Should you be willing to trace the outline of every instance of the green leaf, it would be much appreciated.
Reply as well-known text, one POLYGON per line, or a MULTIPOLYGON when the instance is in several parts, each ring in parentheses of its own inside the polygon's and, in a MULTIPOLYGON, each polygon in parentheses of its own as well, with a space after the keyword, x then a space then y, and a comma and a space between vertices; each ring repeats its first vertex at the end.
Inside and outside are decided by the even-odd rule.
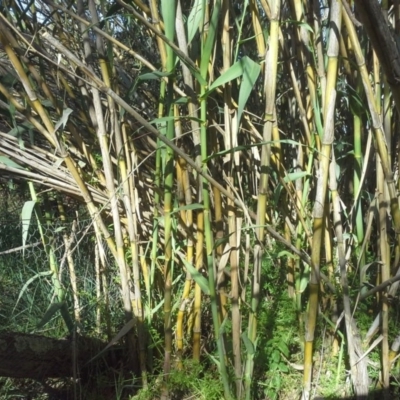
POLYGON ((221 86, 243 75, 244 69, 243 70, 243 65, 241 61, 239 61, 234 64, 227 70, 222 73, 210 86, 208 90, 204 95, 205 97, 209 95, 212 91, 221 86))
POLYGON ((286 250, 282 250, 282 251, 278 253, 277 258, 278 256, 278 259, 282 257, 286 257, 284 256, 294 259, 299 259, 299 256, 290 252, 286 250))
POLYGON ((258 78, 261 69, 260 65, 246 56, 234 64, 212 83, 207 91, 204 95, 205 98, 217 88, 243 75, 243 78, 240 87, 238 105, 238 118, 239 120, 255 83, 258 78))
POLYGON ((164 77, 168 77, 172 75, 172 73, 170 72, 156 71, 152 71, 154 72, 147 73, 140 75, 138 79, 143 81, 144 80, 158 80, 164 77))
POLYGON ((180 97, 173 101, 174 104, 180 105, 184 105, 188 103, 188 98, 186 97, 180 97))
POLYGON ((106 352, 110 347, 114 345, 131 330, 133 329, 136 324, 136 318, 129 320, 120 330, 111 340, 104 349, 103 349, 87 362, 86 365, 92 362, 98 358, 106 352))
POLYGON ((286 343, 282 341, 278 343, 278 347, 279 349, 285 357, 289 357, 290 353, 289 355, 289 349, 286 343))
POLYGON ((309 280, 309 276, 307 275, 308 276, 304 276, 301 278, 299 292, 302 293, 304 292, 308 285, 309 280))
POLYGON ((4 75, 1 75, 0 78, 0 83, 1 83, 8 88, 12 88, 14 84, 14 83, 18 81, 18 79, 16 76, 15 72, 13 73, 4 73, 4 75))
POLYGON ((53 107, 53 105, 52 101, 47 99, 42 99, 44 100, 40 100, 40 102, 44 107, 49 108, 49 107, 53 107))
POLYGON ((55 126, 54 131, 55 133, 62 125, 62 129, 64 129, 67 122, 68 122, 69 116, 72 112, 73 110, 69 108, 67 108, 63 110, 63 113, 61 117, 55 126))
POLYGON ((46 323, 50 321, 54 314, 62 308, 64 303, 62 302, 56 302, 58 303, 53 303, 50 305, 42 319, 37 326, 38 329, 42 328, 46 323))
POLYGON ((28 280, 23 286, 20 292, 15 305, 13 309, 13 313, 21 298, 30 284, 35 280, 43 276, 53 275, 51 271, 43 271, 45 272, 40 272, 35 275, 29 279, 28 280))
MULTIPOLYGON (((172 42, 174 41, 175 31, 176 7, 176 0, 161 0, 161 10, 164 22, 164 26, 165 36, 172 42)), ((166 44, 167 59, 166 63, 166 67, 167 71, 173 71, 175 64, 175 54, 170 46, 166 44)))
POLYGON ((220 361, 216 360, 218 359, 211 354, 209 352, 208 355, 215 364, 219 370, 220 367, 220 361))
POLYGON ((240 86, 238 104, 238 121, 240 121, 244 108, 250 95, 259 76, 261 69, 260 65, 248 57, 246 56, 239 61, 242 65, 243 71, 243 77, 240 86))
POLYGON ((188 17, 187 23, 188 39, 187 37, 188 44, 190 44, 200 26, 200 24, 203 24, 204 18, 205 4, 205 0, 195 0, 195 1, 188 17))
POLYGON ((219 330, 219 337, 222 338, 222 336, 226 333, 225 330, 228 319, 228 314, 227 314, 221 324, 219 330))
POLYGON ((7 157, 8 156, 0 156, 0 163, 2 163, 9 167, 20 169, 24 169, 23 167, 7 157))
POLYGON ((298 179, 311 175, 306 171, 298 171, 296 172, 288 173, 284 178, 284 182, 289 183, 287 182, 295 181, 298 179))
POLYGON ((19 125, 9 131, 8 134, 15 137, 20 137, 22 133, 26 131, 27 129, 26 127, 19 125))
POLYGON ((246 332, 243 332, 241 336, 245 346, 247 354, 252 356, 253 355, 255 354, 255 347, 251 340, 248 337, 246 332))
MULTIPOLYGON (((218 248, 217 247, 222 245, 228 242, 229 237, 227 236, 225 236, 221 238, 217 238, 214 243, 214 249, 218 248)), ((233 234, 237 232, 232 232, 232 234, 233 234)))
POLYGON ((151 315, 153 315, 157 313, 159 309, 163 306, 165 300, 163 298, 151 311, 151 315))
POLYGON ((211 57, 214 47, 216 34, 218 30, 218 23, 220 16, 221 4, 221 0, 216 0, 214 3, 213 13, 210 19, 209 27, 206 40, 204 45, 202 49, 202 53, 200 63, 200 73, 202 78, 206 79, 208 72, 208 68, 211 57))
POLYGON ((21 212, 22 228, 22 235, 23 255, 24 253, 25 247, 29 229, 30 224, 32 215, 32 213, 34 210, 37 201, 31 200, 30 201, 26 201, 21 212))
POLYGON ((180 257, 185 266, 185 267, 189 272, 194 280, 200 287, 203 292, 207 295, 211 294, 210 293, 210 292, 207 279, 190 263, 186 260, 184 255, 180 252, 176 252, 180 257))
POLYGON ((301 27, 312 33, 314 33, 313 28, 308 24, 304 22, 293 20, 288 20, 285 22, 291 23, 293 24, 301 27))
POLYGON ((164 22, 165 35, 170 41, 174 41, 175 29, 175 24, 176 4, 176 0, 162 0, 161 3, 161 9, 164 22))
POLYGON ((273 351, 271 357, 272 361, 278 364, 281 358, 280 352, 277 349, 273 351))

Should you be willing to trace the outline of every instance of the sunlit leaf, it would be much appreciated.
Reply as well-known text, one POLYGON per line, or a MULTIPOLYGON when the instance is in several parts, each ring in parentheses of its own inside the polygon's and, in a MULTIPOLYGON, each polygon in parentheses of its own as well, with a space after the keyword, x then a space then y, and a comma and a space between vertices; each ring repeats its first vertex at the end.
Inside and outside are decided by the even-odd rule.
POLYGON ((24 169, 23 167, 6 156, 4 156, 0 155, 0 163, 2 163, 9 167, 20 169, 24 169))
POLYGON ((254 86, 259 76, 261 69, 260 65, 249 58, 250 57, 245 56, 240 60, 243 70, 243 75, 242 80, 240 86, 238 104, 238 120, 240 121, 241 116, 243 112, 245 106, 251 93, 254 89, 254 86))
POLYGON ((243 332, 241 336, 244 344, 245 345, 247 354, 251 355, 252 357, 255 353, 255 347, 253 343, 248 337, 246 332, 243 332))
POLYGON ((186 260, 184 255, 182 253, 178 252, 177 252, 185 266, 191 275, 191 276, 195 282, 199 285, 201 289, 206 295, 210 294, 209 286, 208 285, 208 281, 191 263, 186 260))
POLYGON ((285 175, 284 180, 287 183, 292 181, 296 181, 298 179, 305 178, 303 177, 309 176, 309 173, 306 171, 299 171, 295 172, 289 173, 285 175))
POLYGON ((56 124, 54 130, 54 132, 58 131, 58 130, 61 126, 63 130, 64 129, 67 122, 68 122, 69 116, 72 112, 73 110, 69 108, 67 108, 63 110, 63 113, 61 117, 57 123, 56 124))
POLYGON ((155 71, 151 72, 140 75, 138 79, 143 81, 144 80, 158 80, 164 77, 166 77, 171 76, 171 72, 158 71, 155 71))
POLYGON ((23 207, 21 212, 22 228, 22 237, 23 253, 24 253, 30 225, 32 214, 34 210, 37 201, 31 200, 30 201, 26 201, 23 207))
POLYGON ((189 44, 190 44, 200 26, 200 25, 204 19, 205 1, 206 0, 195 0, 195 1, 192 8, 187 20, 187 26, 188 36, 187 40, 189 44))

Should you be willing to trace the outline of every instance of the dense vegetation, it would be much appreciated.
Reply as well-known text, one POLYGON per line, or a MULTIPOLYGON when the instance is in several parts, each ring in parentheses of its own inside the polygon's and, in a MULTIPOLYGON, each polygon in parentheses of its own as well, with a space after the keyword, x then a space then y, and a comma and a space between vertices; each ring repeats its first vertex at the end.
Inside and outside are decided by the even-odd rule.
MULTIPOLYGON (((100 1, 4 0, 0 5, 0 169, 2 226, 0 232, 1 330, 25 341, 27 333, 60 339, 68 337, 75 352, 81 342, 94 349, 92 361, 72 357, 70 378, 43 373, 39 383, 1 378, 4 399, 28 390, 60 397, 60 388, 68 389, 70 398, 215 399, 364 398, 377 389, 384 398, 397 397, 400 330, 397 296, 400 253, 400 228, 398 155, 400 54, 396 44, 400 33, 400 4, 383 1, 297 0, 132 0, 100 1)), ((20 377, 17 372, 0 370, 4 376, 20 377)))

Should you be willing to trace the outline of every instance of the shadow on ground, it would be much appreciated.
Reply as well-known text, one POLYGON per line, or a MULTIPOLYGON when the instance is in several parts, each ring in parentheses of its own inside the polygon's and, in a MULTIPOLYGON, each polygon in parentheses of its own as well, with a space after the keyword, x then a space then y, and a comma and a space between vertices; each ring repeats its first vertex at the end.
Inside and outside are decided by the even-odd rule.
POLYGON ((400 399, 400 392, 397 387, 392 390, 387 391, 379 390, 371 391, 363 396, 357 396, 359 397, 353 396, 348 397, 336 396, 331 396, 325 397, 317 396, 311 399, 314 400, 393 400, 400 399))

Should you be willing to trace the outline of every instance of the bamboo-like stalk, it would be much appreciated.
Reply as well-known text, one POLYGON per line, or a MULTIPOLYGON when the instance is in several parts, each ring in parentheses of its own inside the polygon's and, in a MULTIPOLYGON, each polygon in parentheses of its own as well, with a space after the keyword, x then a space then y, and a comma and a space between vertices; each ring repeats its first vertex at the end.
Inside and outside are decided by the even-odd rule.
POLYGON ((29 118, 33 125, 39 129, 39 130, 54 148, 58 149, 60 153, 63 157, 66 165, 77 185, 87 205, 88 210, 93 219, 96 232, 96 234, 100 235, 100 231, 103 234, 113 255, 116 256, 116 251, 114 242, 103 221, 100 216, 86 185, 78 171, 78 170, 72 159, 67 153, 61 141, 58 141, 54 133, 54 125, 45 111, 42 105, 38 100, 36 95, 33 90, 26 74, 20 62, 11 47, 9 46, 8 41, 4 42, 7 38, 3 35, 4 31, 2 30, 0 35, 0 39, 5 43, 4 47, 23 84, 29 100, 35 110, 42 120, 46 129, 44 129, 39 125, 35 119, 29 118))
MULTIPOLYGON (((353 185, 354 189, 354 195, 356 196, 360 189, 360 184, 362 165, 362 134, 361 117, 356 108, 353 112, 354 140, 354 160, 355 164, 354 169, 353 185)), ((357 240, 360 247, 359 248, 360 250, 364 239, 364 226, 363 222, 362 209, 361 198, 358 198, 357 202, 355 205, 355 220, 357 240)), ((358 251, 360 259, 360 265, 365 265, 365 252, 358 251)), ((360 285, 363 285, 364 278, 360 275, 360 285)))
POLYGON ((316 324, 318 307, 318 298, 320 274, 320 263, 322 244, 324 209, 325 199, 327 191, 327 181, 328 177, 331 148, 334 136, 333 133, 333 117, 335 106, 335 100, 336 96, 334 88, 331 92, 331 98, 326 104, 328 108, 326 113, 324 133, 320 157, 320 164, 318 176, 317 189, 313 213, 313 243, 311 257, 311 274, 309 286, 310 293, 309 297, 308 316, 305 331, 304 369, 303 382, 303 399, 310 399, 312 372, 312 360, 314 336, 316 324))
MULTIPOLYGON (((69 236, 65 233, 63 233, 63 238, 65 249, 65 253, 69 271, 69 274, 72 291, 74 312, 75 319, 76 323, 81 323, 81 310, 79 298, 79 294, 77 282, 77 277, 74 259, 73 260, 71 249, 72 246, 75 241, 77 224, 76 220, 74 220, 71 227, 71 231, 69 236)), ((60 215, 60 220, 65 224, 67 220, 64 206, 59 196, 58 195, 56 199, 57 203, 57 207, 60 215)))
MULTIPOLYGON (((181 306, 178 313, 177 319, 176 338, 177 348, 178 366, 182 369, 182 355, 183 349, 184 327, 183 321, 185 314, 189 297, 192 281, 189 271, 186 271, 186 279, 181 300, 181 306)), ((200 143, 199 133, 198 114, 194 102, 194 90, 193 79, 189 69, 184 63, 181 62, 184 81, 187 87, 190 91, 188 106, 189 115, 194 117, 191 121, 193 140, 194 143, 200 143)), ((179 157, 177 165, 177 171, 179 169, 181 178, 178 182, 181 186, 182 193, 181 194, 182 198, 179 202, 183 205, 191 206, 192 202, 192 191, 190 185, 190 179, 186 161, 179 157)), ((194 252, 193 215, 193 211, 190 208, 181 212, 181 218, 186 230, 187 240, 187 244, 186 259, 189 263, 193 263, 194 252)), ((176 25, 177 38, 180 50, 188 56, 188 46, 186 36, 186 32, 184 24, 181 4, 181 0, 177 0, 176 25)), ((200 358, 200 346, 196 346, 196 352, 200 358)), ((197 323, 196 329, 200 332, 200 324, 197 323)), ((199 296, 201 303, 201 291, 196 295, 199 296)), ((199 344, 199 338, 195 340, 199 344)), ((200 306, 196 306, 200 311, 200 306)))
POLYGON ((381 120, 377 111, 367 69, 366 68, 365 61, 354 25, 346 11, 343 14, 344 20, 354 51, 357 63, 360 73, 369 108, 371 114, 373 130, 376 142, 378 153, 380 157, 385 179, 387 182, 389 192, 391 213, 396 231, 400 231, 400 212, 396 193, 396 189, 393 180, 393 173, 390 165, 386 142, 386 141, 381 120))
MULTIPOLYGON (((151 0, 150 3, 150 10, 152 18, 155 23, 153 25, 155 30, 156 30, 161 33, 161 28, 160 23, 161 19, 159 13, 159 5, 157 0, 151 0)), ((160 52, 161 64, 165 67, 167 63, 167 58, 169 57, 168 50, 166 50, 165 44, 163 40, 158 35, 156 38, 158 46, 159 52, 160 52)), ((175 7, 175 1, 173 0, 171 3, 171 7, 175 7)), ((173 38, 170 37, 169 38, 167 34, 168 39, 173 41, 173 38)))
MULTIPOLYGON (((245 205, 230 193, 215 179, 207 172, 196 164, 196 162, 164 135, 163 135, 149 123, 136 111, 111 89, 104 87, 103 83, 77 58, 56 40, 46 31, 42 36, 65 55, 66 57, 79 66, 79 67, 89 78, 92 84, 104 93, 110 96, 145 128, 158 139, 165 144, 181 157, 200 175, 209 183, 220 190, 226 197, 233 200, 236 206, 242 209, 249 214, 252 219, 256 219, 254 213, 246 208, 245 205)), ((277 231, 269 226, 267 226, 267 230, 276 238, 283 243, 287 243, 277 231)), ((104 234, 107 240, 111 237, 104 229, 106 229, 102 223, 101 218, 99 221, 101 230, 104 234)), ((80 185, 79 186, 83 192, 83 196, 86 195, 80 185)), ((110 247, 112 252, 114 250, 110 247)))
POLYGON ((326 89, 326 78, 324 61, 323 44, 323 36, 321 27, 320 2, 313 0, 313 10, 314 32, 314 44, 317 61, 316 59, 318 76, 321 87, 322 108, 325 109, 326 89))
MULTIPOLYGON (((181 303, 177 317, 176 330, 176 340, 178 368, 183 369, 182 359, 184 334, 184 319, 189 299, 190 290, 192 285, 192 279, 189 271, 186 271, 186 277, 182 295, 181 298, 181 303)), ((177 163, 179 166, 179 173, 181 176, 182 191, 183 199, 179 202, 183 205, 188 205, 192 204, 191 191, 189 184, 189 176, 184 160, 179 159, 177 163)), ((193 263, 193 239, 191 238, 192 222, 192 210, 182 210, 182 214, 181 218, 186 230, 188 233, 187 244, 186 259, 189 263, 193 263)))
MULTIPOLYGON (((108 143, 106 129, 104 122, 103 111, 99 91, 93 88, 92 90, 93 100, 93 106, 95 114, 95 126, 102 157, 107 189, 110 197, 110 202, 114 226, 114 231, 116 250, 115 254, 117 263, 120 270, 121 283, 125 314, 128 322, 132 317, 132 308, 129 284, 129 275, 126 263, 120 216, 118 206, 118 200, 116 194, 116 189, 114 183, 114 175, 108 147, 108 143)), ((84 41, 85 56, 90 60, 91 51, 88 34, 85 26, 81 25, 81 29, 84 41)), ((80 0, 78 2, 78 14, 83 15, 84 11, 83 2, 80 0)))
MULTIPOLYGON (((387 231, 388 230, 387 223, 388 202, 387 191, 383 170, 379 155, 376 160, 377 188, 377 201, 379 213, 379 222, 378 248, 380 249, 381 269, 380 279, 383 282, 390 278, 390 252, 387 231)), ((388 399, 390 367, 388 333, 389 308, 387 290, 384 290, 381 294, 381 307, 382 305, 381 316, 382 348, 381 362, 382 364, 382 382, 384 390, 384 398, 388 399)), ((381 95, 380 66, 376 55, 374 51, 373 58, 373 65, 375 85, 375 101, 377 114, 381 114, 381 95)), ((388 155, 390 154, 388 148, 388 155)))
MULTIPOLYGON (((168 380, 171 367, 172 343, 172 265, 173 261, 172 246, 172 215, 173 201, 174 171, 174 154, 171 148, 167 147, 165 151, 164 178, 164 254, 165 258, 164 265, 164 337, 165 341, 164 350, 164 364, 163 368, 164 376, 164 384, 161 399, 168 399, 168 380)), ((175 23, 176 1, 168 1, 168 5, 165 0, 160 3, 165 26, 165 33, 167 38, 172 42, 175 35, 175 23)), ((166 95, 166 105, 165 114, 169 117, 166 128, 166 136, 171 142, 175 136, 173 95, 173 76, 171 75, 168 80, 166 95)), ((174 53, 171 47, 167 45, 165 67, 167 72, 172 74, 175 63, 175 58, 174 53)))
POLYGON ((359 335, 351 310, 350 297, 346 265, 345 246, 343 235, 343 225, 341 219, 341 211, 340 200, 337 188, 336 171, 336 162, 333 154, 329 172, 329 185, 332 196, 333 214, 333 219, 338 248, 338 261, 340 269, 340 280, 343 292, 343 301, 345 320, 347 345, 351 370, 351 377, 354 389, 358 398, 363 399, 368 392, 369 382, 367 367, 367 357, 361 359, 357 356, 360 351, 360 345, 357 341, 359 335))
MULTIPOLYGON (((190 272, 187 269, 185 273, 186 277, 183 289, 179 310, 177 315, 176 326, 176 346, 177 368, 182 370, 183 366, 182 357, 183 353, 184 335, 184 317, 186 313, 187 303, 188 305, 192 280, 190 272)), ((187 170, 182 169, 182 165, 186 162, 179 157, 175 164, 176 170, 176 184, 177 188, 176 192, 176 196, 180 210, 179 217, 179 223, 184 231, 184 235, 188 236, 188 230, 186 225, 187 215, 187 210, 184 208, 185 204, 185 193, 184 189, 185 185, 184 180, 188 181, 187 170)), ((177 138, 182 137, 182 125, 179 119, 179 110, 177 105, 174 106, 175 126, 176 134, 177 138)), ((185 259, 189 262, 193 261, 192 260, 185 259)))
MULTIPOLYGON (((146 349, 145 344, 145 337, 144 316, 142 302, 142 296, 140 284, 140 268, 137 238, 137 224, 134 211, 136 203, 135 194, 135 179, 132 171, 128 171, 128 165, 132 166, 133 163, 130 157, 128 150, 124 143, 121 124, 116 108, 114 99, 108 96, 108 103, 111 121, 112 135, 115 139, 115 145, 122 189, 122 198, 127 218, 127 226, 128 230, 132 264, 132 292, 131 297, 133 314, 136 318, 139 341, 139 350, 140 368, 143 386, 147 387, 146 349)), ((110 86, 112 80, 109 75, 109 71, 104 56, 104 51, 100 37, 98 37, 97 44, 99 56, 103 54, 103 58, 100 57, 102 76, 106 85, 110 86)), ((93 8, 92 15, 94 15, 96 11, 93 3, 92 8, 93 8)), ((131 273, 127 267, 129 276, 131 273)))
MULTIPOLYGON (((154 179, 153 185, 155 189, 153 203, 154 210, 153 215, 152 237, 151 246, 151 252, 150 257, 151 261, 150 272, 150 280, 149 284, 148 299, 147 299, 150 311, 152 308, 152 293, 154 289, 154 282, 157 260, 158 241, 160 229, 160 215, 159 211, 161 207, 161 182, 162 166, 161 157, 162 147, 159 139, 157 142, 157 147, 155 156, 154 179)), ((166 90, 166 84, 163 80, 160 85, 160 98, 164 98, 166 90)), ((158 107, 158 117, 162 117, 164 114, 164 106, 163 102, 159 102, 158 107)), ((151 316, 149 312, 148 317, 148 323, 150 324, 151 320, 151 316)), ((164 125, 162 129, 164 130, 164 125)))
POLYGON ((95 252, 94 257, 95 270, 96 286, 96 330, 99 335, 101 332, 101 315, 102 311, 101 306, 101 278, 100 257, 99 252, 100 252, 98 244, 96 242, 94 252, 95 252))
MULTIPOLYGON (((165 398, 172 395, 173 388, 167 387, 168 374, 184 366, 185 356, 192 349, 194 360, 200 361, 206 352, 218 367, 225 395, 251 398, 254 382, 264 371, 257 363, 260 339, 266 337, 257 323, 266 310, 260 310, 265 289, 275 301, 281 298, 268 288, 276 283, 263 273, 268 267, 264 246, 267 242, 273 256, 279 251, 278 269, 288 262, 290 295, 295 295, 300 327, 296 334, 303 335, 305 302, 309 300, 305 342, 305 398, 310 394, 314 332, 319 305, 335 324, 335 303, 340 304, 343 295, 346 335, 340 344, 347 349, 349 370, 356 395, 367 389, 366 368, 357 340, 356 311, 350 308, 358 282, 347 283, 347 270, 357 262, 362 283, 366 278, 366 259, 378 248, 379 265, 384 265, 380 280, 399 264, 400 242, 388 247, 399 231, 397 158, 392 160, 397 118, 390 110, 396 99, 389 89, 394 80, 378 81, 385 68, 373 57, 368 23, 356 33, 363 35, 362 50, 355 31, 364 10, 352 15, 349 10, 355 2, 292 0, 277 8, 274 0, 231 2, 224 0, 169 1, 117 0, 115 5, 89 0, 87 6, 80 0, 78 8, 64 8, 65 1, 37 0, 28 13, 15 3, 0 16, 4 58, 0 64, 15 82, 0 82, 1 129, 7 133, 0 133, 0 169, 6 180, 11 177, 65 193, 86 202, 93 219, 97 244, 103 247, 102 234, 119 266, 125 268, 130 302, 139 338, 141 370, 146 370, 142 321, 150 331, 164 334, 159 310, 165 306, 165 398), (258 56, 266 59, 259 63, 265 78, 265 87, 256 80, 239 119, 246 81, 241 62, 258 56), (364 219, 365 200, 372 194, 376 178, 370 171, 377 169, 377 192, 364 219), (195 283, 188 269, 173 270, 177 261, 196 265, 195 283), (377 164, 368 161, 372 140, 372 126, 378 151, 377 164), (327 190, 327 166, 334 147, 337 157, 336 172, 332 154, 330 176, 331 198, 327 190), (362 109, 366 92, 372 124, 362 109), (52 29, 39 29, 41 12, 52 29), (341 274, 340 284, 333 279, 337 259, 341 274), (337 19, 341 8, 346 8, 344 28, 337 19), (330 143, 334 113, 336 146, 330 143), (341 85, 337 103, 333 104, 337 81, 341 85), (367 69, 363 58, 374 61, 374 70, 367 69), (189 336, 193 335, 193 348, 185 348, 189 336), (245 236, 241 236, 242 219, 246 217, 245 236), (368 141, 362 142, 363 132, 369 133, 368 141), (359 69, 351 67, 355 56, 359 69), (282 253, 280 242, 290 251, 282 253), (339 40, 341 58, 336 57, 339 40), (200 331, 212 323, 212 330, 200 331), (335 296, 328 292, 335 285, 335 296), (313 222, 311 213, 316 198, 313 222), (252 210, 257 201, 257 216, 252 210), (32 134, 32 144, 25 141, 32 134), (263 136, 257 131, 263 125, 263 136)), ((390 362, 398 350, 397 339, 388 355, 387 331, 389 326, 387 297, 393 294, 400 282, 393 282, 389 289, 377 289, 383 307, 366 338, 382 327, 382 378, 387 389, 390 362)), ((108 293, 105 253, 99 246, 96 265, 97 326, 99 334, 107 318, 107 336, 114 337, 106 297, 108 293)), ((398 34, 400 15, 397 2, 388 13, 388 0, 378 3, 398 34)), ((56 250, 50 256, 57 270, 56 250)))
MULTIPOLYGON (((66 294, 63 286, 61 280, 59 265, 55 253, 55 246, 52 234, 52 216, 50 213, 50 208, 46 206, 44 219, 40 210, 36 208, 35 212, 36 220, 42 243, 45 249, 48 260, 50 272, 52 273, 51 278, 55 293, 58 300, 61 304, 60 312, 65 322, 68 329, 71 334, 74 332, 75 326, 73 321, 70 316, 65 300, 65 296, 66 294)), ((27 182, 32 200, 37 204, 38 200, 36 191, 32 182, 27 182)))
POLYGON ((261 59, 265 57, 265 53, 266 49, 265 42, 263 34, 262 27, 259 14, 258 7, 255 0, 250 0, 249 2, 252 18, 253 27, 258 53, 258 57, 261 59))
MULTIPOLYGON (((297 258, 295 262, 295 301, 298 320, 300 337, 303 337, 304 333, 304 321, 302 309, 302 293, 304 290, 302 283, 308 279, 308 271, 304 271, 304 277, 301 265, 301 260, 297 258)), ((304 200, 306 197, 304 194, 304 187, 302 178, 298 178, 295 183, 296 187, 296 199, 299 210, 304 210, 304 200)), ((303 247, 303 238, 304 232, 303 225, 298 221, 296 229, 295 247, 299 250, 303 247)), ((303 170, 304 164, 304 155, 301 145, 298 150, 295 170, 303 170)))
POLYGON ((2 26, 0 34, 0 38, 9 57, 23 84, 29 100, 36 111, 43 121, 47 131, 42 131, 45 135, 46 139, 56 148, 58 149, 63 156, 67 167, 70 171, 87 203, 88 209, 95 223, 94 226, 98 234, 102 231, 113 254, 116 255, 115 245, 103 222, 99 216, 96 207, 93 202, 92 198, 75 165, 64 149, 60 141, 58 141, 54 133, 54 126, 38 99, 20 62, 6 38, 2 26))
MULTIPOLYGON (((219 371, 223 383, 225 398, 232 399, 226 365, 223 336, 220 332, 220 326, 218 306, 218 301, 216 291, 216 283, 214 269, 214 245, 213 234, 211 224, 211 208, 208 184, 206 180, 202 177, 202 199, 204 219, 204 233, 206 248, 206 259, 210 296, 214 335, 216 341, 219 360, 219 371)), ((200 68, 200 73, 204 80, 208 75, 211 56, 215 45, 216 36, 218 29, 218 21, 222 5, 220 0, 215 0, 214 5, 209 23, 208 31, 203 33, 206 35, 202 48, 200 68)), ((206 125, 207 117, 207 101, 205 96, 206 87, 201 84, 200 94, 201 98, 200 107, 200 118, 202 122, 200 133, 201 141, 201 152, 202 170, 204 173, 207 169, 207 159, 208 155, 207 142, 207 129, 206 125)), ((207 17, 207 8, 205 16, 207 17)))
MULTIPOLYGON (((193 329, 193 359, 198 362, 200 361, 201 333, 201 290, 200 286, 196 283, 194 294, 194 301, 193 312, 194 316, 193 329)), ((197 212, 197 219, 196 224, 197 228, 196 235, 196 252, 195 265, 197 271, 201 271, 204 266, 204 260, 203 250, 204 244, 204 213, 202 209, 197 212)))
POLYGON ((321 153, 319 159, 319 168, 317 184, 317 189, 313 212, 313 240, 311 254, 311 269, 309 306, 305 338, 303 387, 303 399, 310 399, 312 375, 312 365, 313 343, 317 317, 319 284, 320 274, 320 265, 322 246, 322 240, 324 228, 324 207, 327 193, 328 177, 331 149, 334 138, 334 115, 336 95, 337 63, 339 48, 339 40, 341 21, 341 5, 339 1, 333 1, 331 11, 331 25, 327 55, 328 55, 327 81, 325 98, 324 117, 324 131, 321 143, 321 153))
MULTIPOLYGON (((268 190, 268 167, 270 166, 271 150, 270 142, 272 138, 272 133, 274 122, 274 118, 276 87, 278 58, 278 46, 279 24, 281 4, 279 0, 270 2, 271 15, 270 24, 270 33, 268 47, 265 60, 266 61, 265 72, 265 119, 263 135, 263 139, 267 144, 262 145, 261 162, 261 170, 258 190, 258 194, 256 230, 255 229, 257 242, 254 248, 254 264, 251 303, 251 311, 250 315, 247 335, 251 343, 255 346, 257 331, 257 311, 260 300, 260 285, 261 263, 263 251, 265 230, 267 200, 268 190)), ((254 365, 254 356, 248 352, 246 361, 245 372, 245 391, 246 399, 249 400, 251 395, 251 383, 254 365)))
MULTIPOLYGON (((304 7, 301 0, 292 0, 291 4, 295 19, 298 23, 298 28, 296 32, 297 39, 300 44, 298 51, 300 55, 300 59, 304 69, 308 92, 307 97, 308 101, 304 101, 307 118, 310 124, 313 119, 313 109, 316 109, 318 104, 316 90, 316 84, 315 75, 313 67, 313 58, 310 49, 311 38, 309 32, 305 26, 308 22, 305 18, 304 7)), ((318 137, 315 138, 318 149, 319 147, 319 139, 318 137)), ((316 113, 315 118, 320 118, 320 116, 316 113)))
MULTIPOLYGON (((228 199, 228 231, 230 248, 231 286, 232 342, 236 392, 236 397, 241 399, 242 389, 241 334, 241 319, 239 303, 239 269, 237 245, 238 232, 237 231, 235 207, 232 201, 228 199)), ((224 88, 224 105, 225 149, 231 149, 237 147, 238 143, 237 132, 237 113, 232 104, 232 86, 229 81, 224 88)), ((224 72, 231 67, 232 62, 231 45, 232 41, 230 33, 230 16, 229 3, 227 0, 223 0, 222 5, 222 30, 221 41, 224 72)), ((237 156, 230 156, 226 161, 227 172, 228 190, 231 191, 234 183, 233 176, 233 172, 239 165, 237 156)), ((221 323, 226 316, 223 310, 225 297, 223 291, 220 296, 221 323)), ((256 34, 256 40, 263 42, 263 38, 256 34)))
MULTIPOLYGON (((371 115, 376 143, 384 178, 386 182, 388 190, 388 196, 390 203, 390 207, 394 225, 396 232, 400 232, 400 214, 395 185, 393 179, 393 174, 390 163, 390 159, 387 144, 387 139, 384 134, 382 122, 379 115, 365 65, 365 63, 353 24, 346 12, 345 15, 345 22, 354 51, 359 68, 371 115)), ((382 356, 384 380, 384 385, 387 390, 389 377, 389 351, 386 337, 383 346, 384 353, 382 356)), ((382 315, 383 333, 387 336, 387 304, 387 300, 383 299, 383 310, 385 315, 382 315)), ((389 257, 385 256, 387 249, 381 243, 381 252, 383 251, 382 257, 386 257, 383 261, 385 264, 384 269, 389 268, 390 262, 389 257)), ((399 247, 400 239, 398 234, 396 247, 399 247)), ((385 271, 385 277, 388 277, 388 273, 385 271)), ((382 241, 386 242, 384 237, 382 241)))

